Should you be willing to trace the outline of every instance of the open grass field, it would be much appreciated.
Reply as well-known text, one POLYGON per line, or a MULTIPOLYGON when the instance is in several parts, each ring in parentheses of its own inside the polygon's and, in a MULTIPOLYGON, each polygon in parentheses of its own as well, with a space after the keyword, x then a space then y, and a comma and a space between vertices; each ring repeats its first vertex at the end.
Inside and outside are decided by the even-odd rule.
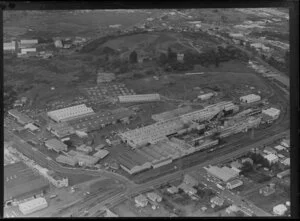
POLYGON ((203 75, 197 75, 185 76, 177 75, 167 76, 162 77, 158 82, 152 78, 148 78, 129 80, 124 81, 128 87, 131 88, 138 93, 159 93, 169 98, 176 99, 194 99, 200 93, 192 89, 195 87, 205 88, 209 89, 209 88, 213 89, 216 87, 220 89, 220 92, 224 92, 225 95, 229 95, 229 98, 233 96, 240 96, 245 95, 246 85, 250 87, 252 86, 256 89, 248 93, 257 93, 258 89, 261 93, 262 97, 268 96, 272 93, 271 89, 256 75, 249 72, 245 73, 238 71, 234 73, 224 72, 225 73, 220 72, 206 73, 203 75))
POLYGON ((135 24, 141 20, 146 18, 150 15, 142 11, 132 13, 98 10, 92 10, 88 12, 78 11, 71 11, 63 10, 61 11, 5 11, 4 16, 4 34, 8 37, 21 35, 23 37, 43 37, 68 36, 76 35, 83 36, 92 36, 100 30, 100 27, 106 27, 115 24, 121 24, 124 28, 135 24), (32 31, 26 33, 26 29, 30 28, 32 31))

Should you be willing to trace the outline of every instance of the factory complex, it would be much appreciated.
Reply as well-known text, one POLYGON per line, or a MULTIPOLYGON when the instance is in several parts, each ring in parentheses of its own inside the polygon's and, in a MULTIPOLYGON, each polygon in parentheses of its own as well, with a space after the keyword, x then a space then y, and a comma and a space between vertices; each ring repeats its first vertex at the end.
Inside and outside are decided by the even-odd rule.
POLYGON ((77 115, 76 119, 71 119, 67 121, 63 122, 54 123, 52 122, 48 125, 47 129, 58 138, 62 138, 71 135, 71 134, 87 132, 100 129, 108 125, 112 124, 116 124, 117 122, 128 123, 135 114, 134 112, 126 108, 119 108, 114 110, 95 112, 82 115, 77 115))
POLYGON ((158 122, 154 124, 141 128, 136 129, 129 131, 120 134, 121 139, 126 143, 128 143, 132 148, 136 148, 148 144, 154 144, 161 140, 165 139, 169 135, 176 134, 180 130, 184 128, 184 124, 193 121, 197 122, 201 122, 212 119, 216 115, 223 110, 228 111, 233 110, 237 107, 231 102, 220 102, 220 103, 206 107, 206 108, 189 113, 167 120, 158 122))

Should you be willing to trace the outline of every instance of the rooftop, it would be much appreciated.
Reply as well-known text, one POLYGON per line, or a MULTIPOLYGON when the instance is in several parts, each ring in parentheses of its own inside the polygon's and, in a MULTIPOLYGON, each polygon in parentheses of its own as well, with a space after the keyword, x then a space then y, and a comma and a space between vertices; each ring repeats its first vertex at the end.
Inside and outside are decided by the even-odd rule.
POLYGON ((218 168, 220 167, 214 166, 210 166, 209 168, 205 168, 208 172, 220 179, 226 182, 235 177, 238 176, 238 172, 230 168, 226 167, 218 168))
POLYGON ((28 194, 33 193, 42 189, 49 187, 49 185, 47 181, 42 177, 33 172, 27 165, 22 162, 18 162, 18 163, 6 165, 4 168, 4 199, 5 201, 10 199, 11 198, 16 198, 21 197, 28 194))
POLYGON ((25 123, 26 124, 34 122, 35 121, 26 115, 22 113, 15 109, 12 109, 8 111, 8 113, 19 119, 21 121, 25 123))

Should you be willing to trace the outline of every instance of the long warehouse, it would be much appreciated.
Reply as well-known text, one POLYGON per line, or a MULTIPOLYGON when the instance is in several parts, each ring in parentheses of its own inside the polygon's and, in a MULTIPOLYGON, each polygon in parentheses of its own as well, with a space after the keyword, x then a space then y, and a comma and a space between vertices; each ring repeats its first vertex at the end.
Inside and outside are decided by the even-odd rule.
POLYGON ((62 122, 67 121, 81 117, 90 115, 94 114, 94 113, 93 109, 88 107, 84 104, 80 104, 82 105, 78 105, 70 107, 57 110, 48 112, 47 114, 49 118, 50 118, 56 122, 62 122))

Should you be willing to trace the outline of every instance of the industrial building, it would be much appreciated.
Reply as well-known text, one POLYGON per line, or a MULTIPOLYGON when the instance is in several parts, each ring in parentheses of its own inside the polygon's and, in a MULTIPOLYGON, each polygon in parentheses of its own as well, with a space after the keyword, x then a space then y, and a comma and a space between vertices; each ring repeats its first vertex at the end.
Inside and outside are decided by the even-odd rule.
POLYGON ((182 115, 178 118, 174 118, 164 121, 160 121, 154 124, 121 133, 120 136, 123 141, 129 144, 132 148, 136 148, 148 144, 154 144, 161 140, 163 140, 169 135, 176 133, 183 128, 184 122, 199 121, 209 120, 215 116, 223 110, 226 111, 234 110, 236 106, 231 102, 221 102, 216 104, 208 106, 203 109, 182 115))
POLYGON ((16 162, 18 163, 11 164, 4 166, 4 202, 9 203, 9 202, 18 201, 31 198, 35 196, 39 196, 49 189, 49 184, 46 179, 37 174, 25 164, 22 162, 16 162))
POLYGON ((45 145, 49 150, 53 150, 57 152, 58 153, 63 151, 67 151, 68 147, 67 145, 60 141, 54 138, 52 139, 48 139, 50 140, 45 141, 45 145))
POLYGON ((199 95, 196 97, 199 99, 203 101, 203 100, 207 100, 213 97, 214 95, 214 93, 210 92, 210 93, 199 95))
POLYGON ((12 42, 4 42, 3 45, 3 49, 4 53, 6 51, 11 51, 12 52, 16 50, 16 42, 14 41, 10 41, 12 42))
POLYGON ((34 199, 33 199, 29 201, 23 202, 25 203, 21 203, 17 206, 19 206, 19 210, 25 215, 27 215, 40 210, 48 207, 48 204, 45 198, 39 197, 34 199))
POLYGON ((261 100, 261 97, 258 95, 252 94, 251 94, 244 96, 240 97, 240 101, 244 103, 251 103, 256 102, 261 100))
POLYGON ((37 52, 36 48, 22 48, 21 50, 21 54, 35 53, 37 52))
POLYGON ((277 177, 280 179, 286 178, 285 177, 290 175, 290 169, 288 169, 284 171, 277 174, 277 177))
POLYGON ((81 145, 76 147, 76 150, 87 154, 93 151, 93 148, 84 144, 81 145))
POLYGON ((156 121, 165 121, 174 118, 192 111, 192 110, 191 106, 186 106, 184 107, 183 107, 169 111, 164 112, 157 114, 152 115, 152 119, 156 121))
POLYGON ((283 139, 281 143, 280 144, 285 147, 288 148, 290 148, 290 139, 283 139))
POLYGON ((102 159, 109 155, 109 151, 105 150, 98 150, 93 156, 97 158, 102 159))
POLYGON ((226 187, 231 190, 232 189, 236 188, 243 185, 243 181, 238 179, 234 179, 236 180, 233 180, 229 182, 227 182, 226 187))
POLYGON ((132 174, 140 172, 145 170, 151 168, 151 164, 152 163, 148 162, 147 158, 143 157, 143 156, 138 154, 134 152, 130 153, 125 153, 119 156, 118 159, 121 168, 130 174, 132 174))
POLYGON ((267 159, 270 164, 274 164, 278 162, 278 156, 277 156, 274 154, 270 154, 263 156, 266 160, 267 159))
POLYGON ((68 155, 75 158, 76 160, 77 158, 78 163, 80 166, 84 166, 93 167, 99 160, 99 158, 92 156, 86 155, 82 153, 75 151, 72 150, 68 152, 68 155))
POLYGON ((141 94, 137 95, 130 95, 118 96, 119 102, 122 103, 139 102, 149 102, 160 101, 160 95, 158 94, 141 94))
POLYGON ((32 123, 28 123, 30 124, 26 124, 24 127, 24 129, 28 129, 33 132, 41 130, 38 128, 40 127, 38 127, 32 123))
POLYGON ((23 46, 27 46, 31 45, 38 44, 38 40, 36 39, 26 39, 24 40, 20 40, 20 44, 23 46))
POLYGON ((185 114, 180 116, 181 119, 187 122, 190 121, 194 121, 201 122, 203 121, 212 119, 215 116, 222 111, 238 111, 238 106, 233 104, 231 101, 224 101, 211 105, 207 106, 204 108, 200 110, 195 111, 190 113, 185 114))
POLYGON ((281 163, 286 166, 290 166, 290 158, 285 158, 287 159, 284 159, 281 163))
POLYGON ((59 123, 54 123, 50 122, 47 128, 47 130, 51 132, 53 134, 58 138, 63 138, 70 135, 75 133, 75 131, 73 127, 69 125, 65 122, 59 123))
POLYGON ((267 109, 263 110, 262 109, 262 114, 270 117, 274 120, 278 118, 280 114, 280 110, 272 107, 272 108, 267 109))
POLYGON ((278 145, 273 148, 279 151, 285 150, 286 148, 280 145, 278 145))
POLYGON ((49 117, 50 118, 56 122, 62 122, 67 121, 78 118, 94 114, 94 113, 93 109, 88 107, 84 104, 80 104, 82 105, 78 105, 61 109, 53 111, 48 112, 47 114, 49 117))
POLYGON ((8 111, 8 114, 15 118, 19 124, 23 125, 23 126, 27 124, 32 123, 35 121, 26 115, 22 113, 15 109, 12 109, 8 111))
POLYGON ((79 161, 75 158, 70 156, 59 155, 56 159, 57 162, 65 164, 72 166, 75 166, 78 162, 79 161))
POLYGON ((125 123, 129 122, 130 118, 136 114, 132 111, 126 108, 120 108, 115 110, 107 111, 101 111, 91 115, 79 118, 80 119, 75 119, 68 121, 68 125, 72 126, 75 130, 79 130, 81 131, 88 132, 102 128, 108 125, 115 124, 120 121, 121 122, 125 123))
POLYGON ((178 130, 183 128, 183 123, 178 119, 172 119, 166 121, 158 122, 154 124, 128 131, 125 132, 120 134, 121 139, 126 143, 128 143, 132 148, 136 148, 145 145, 149 143, 154 144, 161 140, 165 139, 167 135, 173 134, 177 132, 178 130))
POLYGON ((211 166, 209 167, 204 167, 205 170, 211 175, 225 182, 227 182, 233 179, 238 177, 239 175, 240 174, 236 171, 228 167, 222 167, 222 168, 215 166, 211 166))

